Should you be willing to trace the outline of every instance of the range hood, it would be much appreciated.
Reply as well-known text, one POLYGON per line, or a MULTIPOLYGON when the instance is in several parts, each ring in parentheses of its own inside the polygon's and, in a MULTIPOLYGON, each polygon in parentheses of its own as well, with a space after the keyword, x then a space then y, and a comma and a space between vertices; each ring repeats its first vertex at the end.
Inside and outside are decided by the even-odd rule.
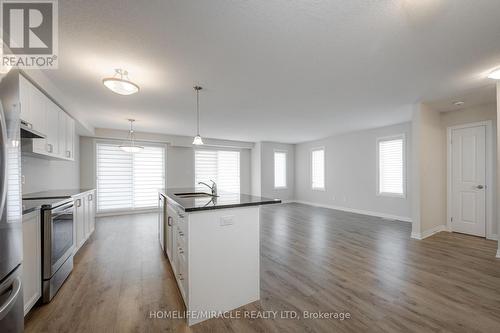
POLYGON ((21 120, 21 122, 20 126, 21 132, 20 134, 21 138, 29 138, 33 139, 46 138, 46 135, 43 134, 33 129, 31 125, 30 124, 26 122, 21 120))

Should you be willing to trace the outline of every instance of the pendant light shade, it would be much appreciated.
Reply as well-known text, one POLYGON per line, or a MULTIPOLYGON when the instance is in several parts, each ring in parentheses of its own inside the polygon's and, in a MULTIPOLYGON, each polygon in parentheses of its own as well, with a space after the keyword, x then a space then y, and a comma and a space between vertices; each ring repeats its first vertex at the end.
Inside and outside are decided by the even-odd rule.
POLYGON ((145 148, 136 144, 135 143, 135 136, 133 128, 134 119, 127 119, 130 123, 130 129, 129 134, 128 141, 122 145, 119 146, 121 150, 122 150, 129 153, 135 153, 140 151, 145 148))
POLYGON ((138 92, 140 88, 138 85, 130 81, 128 77, 128 71, 121 69, 115 69, 115 75, 112 77, 103 79, 103 84, 109 89, 113 92, 122 95, 130 95, 138 92))
POLYGON ((196 92, 196 96, 197 106, 196 105, 197 113, 197 135, 194 137, 192 145, 202 145, 204 144, 202 139, 199 133, 199 93, 202 88, 201 86, 195 86, 193 87, 196 92))

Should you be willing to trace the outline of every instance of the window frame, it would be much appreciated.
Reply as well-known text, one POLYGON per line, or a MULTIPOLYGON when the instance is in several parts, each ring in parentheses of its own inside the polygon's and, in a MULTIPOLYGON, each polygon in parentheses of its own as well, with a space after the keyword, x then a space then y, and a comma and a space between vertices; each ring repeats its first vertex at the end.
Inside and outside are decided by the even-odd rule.
POLYGON ((407 196, 407 171, 406 134, 401 132, 400 134, 390 135, 392 136, 378 137, 376 140, 376 194, 377 196, 393 198, 398 198, 405 199, 407 196), (403 176, 402 183, 403 193, 381 192, 380 189, 380 142, 398 140, 400 139, 402 140, 402 168, 403 176))
POLYGON ((288 187, 288 152, 287 150, 279 149, 274 149, 273 152, 273 185, 275 190, 280 190, 287 189, 288 187), (276 186, 276 153, 284 153, 285 155, 285 185, 283 186, 276 186))
POLYGON ((319 146, 311 148, 310 153, 310 179, 311 189, 314 191, 322 191, 322 192, 326 191, 326 147, 324 146, 319 146), (323 187, 314 187, 313 184, 313 154, 315 151, 319 151, 322 150, 323 152, 323 187))

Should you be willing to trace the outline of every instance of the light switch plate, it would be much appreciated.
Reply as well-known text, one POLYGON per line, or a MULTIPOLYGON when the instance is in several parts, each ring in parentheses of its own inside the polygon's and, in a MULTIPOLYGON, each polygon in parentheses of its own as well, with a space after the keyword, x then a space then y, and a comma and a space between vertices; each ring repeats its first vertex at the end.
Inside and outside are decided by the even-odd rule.
POLYGON ((233 225, 234 223, 234 216, 224 216, 220 218, 220 226, 226 226, 233 225))

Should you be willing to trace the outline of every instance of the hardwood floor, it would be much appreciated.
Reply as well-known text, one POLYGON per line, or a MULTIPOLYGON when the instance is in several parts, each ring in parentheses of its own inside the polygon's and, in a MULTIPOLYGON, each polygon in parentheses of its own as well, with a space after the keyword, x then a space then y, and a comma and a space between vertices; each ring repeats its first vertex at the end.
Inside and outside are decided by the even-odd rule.
POLYGON ((26 332, 329 332, 500 332, 500 260, 495 259, 496 242, 459 234, 443 232, 421 241, 410 239, 411 224, 297 204, 264 206, 261 210, 261 301, 246 306, 241 310, 296 311, 302 316, 303 311, 348 312, 352 318, 347 320, 321 319, 213 319, 188 328, 183 319, 150 319, 150 311, 184 310, 182 301, 166 258, 161 254, 156 234, 156 216, 152 214, 102 218, 98 220, 96 232, 75 257, 75 269, 52 303, 34 309, 26 321, 26 332))

